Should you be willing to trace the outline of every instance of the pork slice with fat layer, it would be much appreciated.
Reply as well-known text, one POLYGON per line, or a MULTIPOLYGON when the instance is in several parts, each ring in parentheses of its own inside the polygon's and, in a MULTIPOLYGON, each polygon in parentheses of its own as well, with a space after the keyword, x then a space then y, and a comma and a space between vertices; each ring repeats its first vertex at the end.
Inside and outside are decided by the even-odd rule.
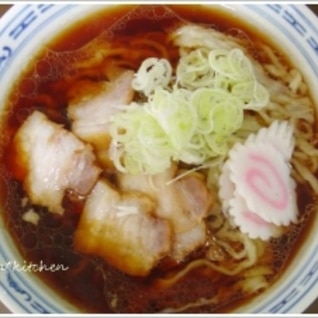
POLYGON ((71 133, 60 125, 48 119, 46 115, 38 111, 34 111, 26 120, 19 129, 14 138, 14 144, 16 155, 16 160, 20 166, 25 170, 24 187, 33 204, 47 207, 50 212, 61 214, 64 212, 62 203, 66 190, 71 190, 79 195, 87 195, 95 184, 101 171, 99 167, 95 164, 95 156, 90 146, 84 143, 71 133))
POLYGON ((138 192, 132 191, 122 193, 117 191, 105 180, 99 180, 87 200, 77 229, 75 233, 74 245, 76 249, 82 252, 99 256, 105 259, 109 263, 124 272, 131 275, 138 276, 146 276, 157 264, 164 256, 168 255, 171 249, 171 233, 170 226, 168 222, 153 215, 154 202, 147 196, 138 192))

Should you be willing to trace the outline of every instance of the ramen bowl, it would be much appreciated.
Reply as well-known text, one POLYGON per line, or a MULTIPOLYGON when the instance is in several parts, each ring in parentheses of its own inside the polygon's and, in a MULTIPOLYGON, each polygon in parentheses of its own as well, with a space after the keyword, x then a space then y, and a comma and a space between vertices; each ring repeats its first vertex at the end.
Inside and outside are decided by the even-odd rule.
MULTIPOLYGON (((105 9, 108 4, 97 5, 71 4, 16 4, 0 19, 0 51, 1 113, 3 117, 11 111, 4 107, 9 94, 21 73, 32 61, 39 51, 55 38, 74 25, 89 15, 105 9)), ((318 78, 318 66, 316 62, 318 49, 318 37, 317 18, 305 5, 271 4, 203 4, 207 6, 226 11, 233 19, 237 18, 244 21, 267 37, 289 57, 294 65, 300 69, 310 89, 313 101, 318 105, 318 96, 315 88, 318 78)), ((36 272, 49 271, 53 272, 70 270, 65 265, 58 263, 46 263, 39 259, 35 264, 25 259, 19 251, 7 227, 6 221, 1 216, 0 247, 0 300, 14 313, 77 313, 81 311, 77 307, 53 290, 47 282, 39 277, 36 272)), ((263 292, 238 306, 230 312, 255 314, 258 313, 300 313, 305 311, 308 306, 314 302, 317 296, 318 274, 318 217, 311 217, 311 223, 305 234, 301 236, 296 252, 290 259, 277 280, 263 292)), ((13 187, 6 195, 10 197, 15 196, 14 190, 19 191, 13 187)), ((1 210, 5 210, 7 202, 4 198, 1 210)), ((1 175, 1 183, 5 184, 5 176, 1 175)), ((0 141, 5 144, 5 135, 0 141)))

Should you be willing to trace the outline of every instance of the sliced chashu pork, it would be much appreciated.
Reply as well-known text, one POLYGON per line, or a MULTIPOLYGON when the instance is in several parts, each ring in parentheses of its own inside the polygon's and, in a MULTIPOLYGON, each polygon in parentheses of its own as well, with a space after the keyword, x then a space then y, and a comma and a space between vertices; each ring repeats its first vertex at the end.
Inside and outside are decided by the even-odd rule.
POLYGON ((24 186, 27 193, 33 203, 47 207, 51 212, 61 214, 63 213, 62 201, 66 190, 71 190, 80 195, 87 195, 94 186, 101 171, 99 167, 95 164, 95 156, 90 146, 84 143, 71 133, 58 124, 49 120, 46 115, 38 111, 34 111, 27 119, 18 130, 14 138, 14 144, 17 164, 24 170, 24 186))
POLYGON ((180 260, 205 242, 206 238, 206 228, 204 220, 213 202, 212 196, 200 174, 196 173, 189 174, 174 182, 168 183, 176 177, 177 166, 173 166, 162 173, 151 176, 141 174, 135 175, 118 173, 119 187, 125 191, 130 191, 135 190, 146 194, 156 202, 155 212, 157 216, 168 220, 172 227, 174 233, 172 255, 173 258, 180 260))
POLYGON ((109 131, 110 119, 115 113, 121 110, 121 106, 129 104, 133 97, 133 90, 131 84, 134 75, 134 71, 126 70, 120 73, 116 78, 111 81, 97 82, 87 81, 79 82, 78 86, 73 88, 70 93, 70 103, 68 107, 68 116, 72 122, 72 131, 81 139, 92 144, 96 153, 98 159, 104 167, 112 166, 108 153, 108 150, 111 139, 109 131))
POLYGON ((152 213, 155 204, 149 197, 138 192, 133 191, 120 193, 113 188, 106 180, 99 180, 86 201, 80 220, 78 227, 75 233, 74 245, 76 249, 84 253, 93 254, 103 257, 106 261, 127 274, 138 276, 146 276, 159 261, 171 251, 171 232, 169 223, 165 220, 155 217, 152 213))

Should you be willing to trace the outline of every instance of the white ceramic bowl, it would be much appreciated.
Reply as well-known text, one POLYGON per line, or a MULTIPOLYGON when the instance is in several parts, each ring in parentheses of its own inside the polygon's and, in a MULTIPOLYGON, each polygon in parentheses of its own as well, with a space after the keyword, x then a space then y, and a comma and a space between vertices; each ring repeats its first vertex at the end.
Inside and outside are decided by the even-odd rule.
MULTIPOLYGON (((53 5, 47 4, 16 4, 0 19, 0 81, 1 85, 0 106, 5 98, 12 83, 34 52, 59 30, 90 11, 98 10, 100 6, 94 5, 57 4, 53 5)), ((223 6, 241 16, 272 37, 288 52, 296 64, 300 66, 308 82, 312 86, 314 95, 318 91, 315 87, 318 81, 318 20, 308 8, 302 5, 266 4, 231 4, 223 6)), ((313 231, 307 237, 297 256, 277 283, 253 302, 238 310, 244 313, 301 313, 316 299, 318 284, 318 231, 313 231)), ((0 233, 0 299, 13 313, 75 313, 76 309, 51 291, 40 281, 29 273, 15 270, 8 270, 5 265, 12 261, 23 262, 3 224, 0 233)), ((312 228, 318 229, 318 217, 312 228)), ((317 96, 313 96, 318 101, 317 96)))

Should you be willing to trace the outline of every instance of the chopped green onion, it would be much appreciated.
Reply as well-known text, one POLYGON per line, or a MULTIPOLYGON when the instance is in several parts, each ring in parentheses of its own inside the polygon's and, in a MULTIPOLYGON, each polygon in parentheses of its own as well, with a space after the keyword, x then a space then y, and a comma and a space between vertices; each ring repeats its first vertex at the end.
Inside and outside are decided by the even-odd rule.
POLYGON ((112 118, 111 128, 112 144, 110 150, 111 157, 118 170, 134 174, 138 173, 153 174, 162 172, 170 166, 173 161, 179 161, 193 165, 203 165, 213 158, 228 153, 228 138, 242 126, 245 109, 258 110, 265 106, 269 99, 269 94, 265 87, 256 80, 253 71, 252 65, 247 56, 239 49, 228 50, 220 49, 210 51, 206 48, 201 48, 181 57, 176 69, 176 77, 172 78, 172 68, 167 60, 154 58, 146 59, 136 74, 133 84, 134 89, 143 93, 149 99, 143 105, 133 102, 112 118))

